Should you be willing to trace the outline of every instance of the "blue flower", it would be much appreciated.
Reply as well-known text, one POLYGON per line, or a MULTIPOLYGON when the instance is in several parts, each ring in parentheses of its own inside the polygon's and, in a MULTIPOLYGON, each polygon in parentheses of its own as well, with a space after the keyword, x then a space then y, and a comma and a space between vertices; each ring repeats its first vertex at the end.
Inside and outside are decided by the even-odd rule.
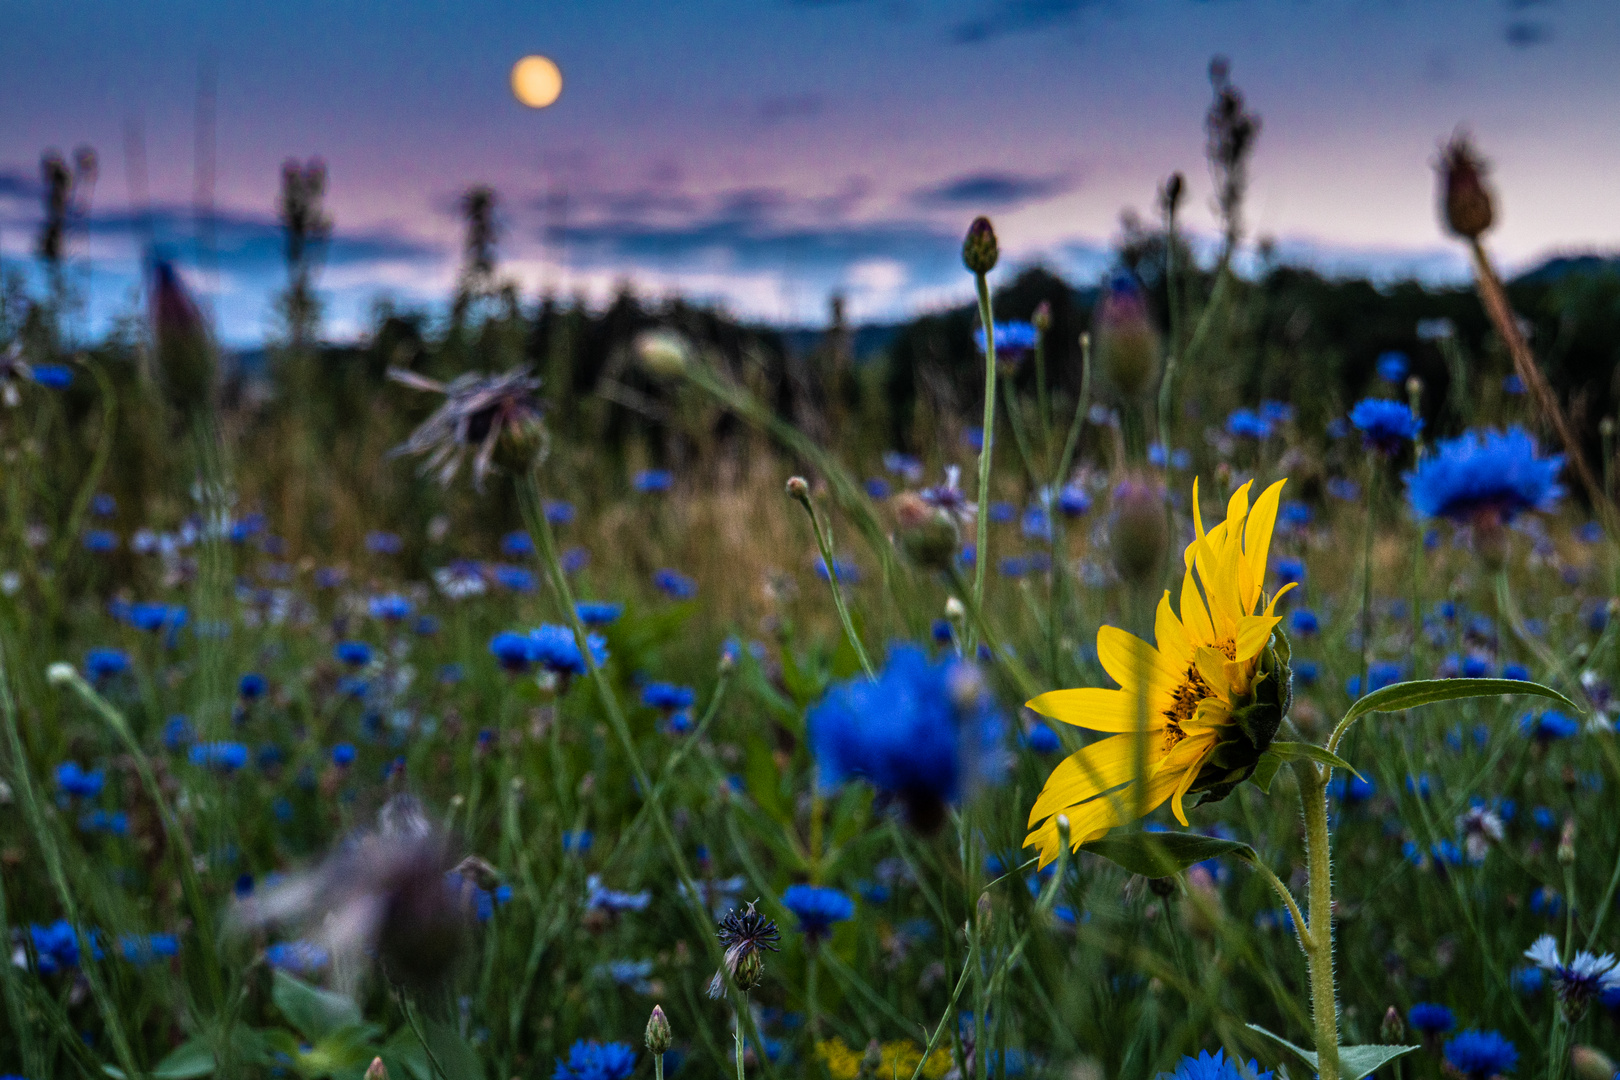
POLYGON ((1457 438, 1438 442, 1435 452, 1424 457, 1413 471, 1404 474, 1409 502, 1420 517, 1445 517, 1464 522, 1485 514, 1505 523, 1524 509, 1547 509, 1564 494, 1556 480, 1564 462, 1562 456, 1539 458, 1534 438, 1521 427, 1513 427, 1504 433, 1492 430, 1466 432, 1457 438))
POLYGON ((128 625, 135 629, 147 632, 154 632, 167 628, 177 628, 184 625, 188 619, 187 609, 179 606, 172 607, 161 603, 143 603, 130 604, 120 609, 117 614, 128 625))
POLYGON ((670 470, 656 469, 638 471, 633 478, 632 483, 635 490, 642 493, 661 493, 669 491, 673 487, 674 477, 670 470))
POLYGON ((152 934, 150 935, 124 935, 118 939, 119 954, 126 960, 138 966, 144 966, 162 958, 176 957, 179 950, 179 939, 173 934, 152 934))
POLYGON ((99 554, 105 554, 116 550, 119 544, 118 536, 113 532, 102 529, 90 529, 83 535, 83 545, 86 550, 99 554))
POLYGON ((535 662, 535 658, 532 640, 526 635, 504 630, 496 635, 490 640, 489 649, 503 668, 514 673, 523 673, 528 671, 535 662))
POLYGON ((186 716, 177 714, 169 717, 166 722, 163 731, 163 740, 166 747, 172 751, 180 750, 191 744, 195 739, 195 733, 189 720, 186 716))
MULTIPOLYGON (((547 624, 530 631, 531 659, 553 673, 573 675, 584 674, 588 669, 572 629, 557 625, 547 624)), ((587 643, 596 666, 606 663, 608 653, 605 640, 598 634, 588 634, 587 643)))
POLYGON ((782 905, 800 919, 800 930, 812 939, 820 938, 830 931, 832 924, 852 919, 854 912, 854 902, 847 894, 835 889, 795 883, 787 888, 782 896, 782 905))
POLYGON ((1527 713, 1520 718, 1520 729, 1522 734, 1544 744, 1571 738, 1579 733, 1580 726, 1578 721, 1556 710, 1547 710, 1539 714, 1527 713))
POLYGON ((1423 421, 1413 415, 1409 406, 1400 402, 1383 399, 1367 398, 1357 403, 1349 414, 1351 422, 1362 434, 1366 444, 1385 453, 1393 454, 1414 438, 1423 427, 1423 421))
POLYGON ((272 944, 266 950, 266 960, 273 967, 297 975, 312 975, 318 973, 330 964, 330 956, 326 950, 307 941, 297 940, 292 942, 272 944))
POLYGON ((1063 487, 1058 493, 1057 504, 1060 512, 1069 517, 1079 517, 1088 512, 1092 504, 1092 500, 1088 493, 1079 485, 1072 483, 1063 487))
POLYGON ((564 550, 559 559, 559 564, 565 573, 571 574, 579 571, 589 564, 590 558, 589 552, 581 547, 575 546, 564 550))
POLYGON ((534 543, 528 533, 522 530, 517 530, 506 534, 500 540, 500 550, 503 556, 507 558, 515 559, 533 555, 535 551, 534 543))
POLYGON ((85 771, 75 762, 70 760, 60 763, 56 770, 56 780, 58 785, 66 794, 76 797, 94 797, 103 790, 105 779, 103 770, 85 771))
POLYGON ((1525 966, 1514 969, 1510 974, 1510 983, 1517 992, 1526 997, 1533 996, 1538 993, 1544 988, 1546 980, 1545 974, 1539 968, 1532 966, 1525 966))
POLYGON ((1522 379, 1516 374, 1510 374, 1503 379, 1503 387, 1505 392, 1511 395, 1518 396, 1523 396, 1526 392, 1526 388, 1522 379))
POLYGON ((558 1058, 553 1080, 626 1080, 634 1070, 636 1063, 636 1052, 627 1044, 614 1042, 604 1044, 593 1040, 589 1041, 581 1040, 573 1044, 566 1059, 558 1058))
POLYGON ((1301 559, 1289 556, 1278 558, 1275 569, 1279 584, 1298 584, 1304 581, 1306 574, 1306 567, 1301 559))
POLYGON ((367 666, 372 660, 372 650, 368 643, 359 641, 347 640, 338 643, 334 650, 334 655, 337 661, 347 666, 357 668, 367 666))
POLYGON ((411 602, 397 593, 372 597, 368 601, 368 611, 373 618, 389 621, 397 621, 408 617, 413 609, 411 602))
POLYGON ((500 564, 493 568, 493 577, 497 584, 511 592, 526 593, 535 591, 537 583, 534 573, 526 568, 508 564, 500 564))
POLYGON ((696 595, 698 586, 694 579, 671 569, 659 569, 653 576, 653 582, 656 588, 675 599, 682 600, 689 599, 696 595))
POLYGON ((365 545, 368 551, 374 554, 391 555, 399 555, 404 549, 404 541, 400 536, 394 533, 381 531, 368 532, 365 538, 365 545))
POLYGON ((38 969, 41 974, 51 974, 61 970, 76 967, 80 956, 79 938, 72 925, 65 920, 58 920, 48 925, 31 924, 28 930, 38 961, 38 969))
POLYGON ((554 500, 548 500, 544 505, 544 514, 548 523, 554 526, 562 526, 572 524, 577 516, 574 506, 566 501, 554 500))
POLYGON ((1053 528, 1050 515, 1044 506, 1035 503, 1026 509, 1021 519, 1020 526, 1023 536, 1027 539, 1048 543, 1053 539, 1053 528))
POLYGON ((1293 664, 1294 678, 1303 685, 1310 686, 1317 682, 1319 675, 1319 668, 1316 662, 1312 660, 1295 660, 1293 664))
POLYGON ((931 637, 936 644, 948 645, 953 641, 954 630, 950 620, 943 618, 937 618, 931 625, 931 637))
POLYGON ((1572 1016, 1578 1018, 1588 1001, 1603 991, 1620 988, 1620 963, 1613 954, 1595 954, 1584 950, 1576 953, 1567 964, 1562 961, 1556 941, 1551 935, 1543 934, 1522 954, 1551 977, 1559 997, 1569 1009, 1572 1016))
POLYGON ((331 762, 338 767, 345 767, 350 765, 356 760, 357 750, 353 743, 344 742, 335 745, 331 752, 331 762))
POLYGON ((822 782, 833 786, 852 776, 864 777, 877 789, 903 799, 915 822, 937 824, 945 803, 956 801, 966 786, 997 779, 1006 763, 1001 745, 1005 726, 973 668, 951 656, 934 663, 916 646, 901 644, 894 646, 877 681, 861 677, 834 685, 808 715, 809 740, 821 769, 822 782))
POLYGON ((1293 528, 1299 528, 1310 525, 1314 517, 1314 513, 1310 505, 1296 500, 1287 500, 1281 503, 1279 514, 1279 521, 1286 526, 1293 528))
POLYGON ((1016 509, 1012 503, 1004 501, 995 501, 990 504, 988 517, 990 522, 996 524, 1004 524, 1012 521, 1017 515, 1016 509))
POLYGON ((195 765, 214 768, 227 773, 244 767, 249 759, 249 750, 244 744, 236 742, 212 742, 193 745, 189 753, 190 761, 195 765))
POLYGON ((1197 1057, 1183 1057, 1173 1073, 1160 1074, 1159 1080, 1272 1080, 1273 1072, 1269 1070, 1262 1071, 1255 1060, 1244 1063, 1239 1059, 1227 1059, 1223 1049, 1218 1049, 1212 1054, 1202 1050, 1197 1057))
POLYGON ((93 681, 108 679, 128 671, 131 665, 128 654, 120 650, 108 648, 92 648, 86 652, 84 663, 85 674, 93 681))
POLYGON ((31 369, 31 376, 36 383, 49 389, 65 389, 73 383, 74 373, 67 365, 47 363, 33 365, 31 369))
POLYGON ((251 701, 260 698, 266 693, 269 684, 263 675, 250 672, 241 676, 238 686, 239 695, 245 700, 251 701))
POLYGON ((1377 375, 1384 381, 1393 384, 1400 384, 1405 378, 1409 369, 1409 361, 1407 356, 1402 352, 1394 350, 1383 352, 1377 359, 1376 364, 1377 375))
POLYGON ((565 853, 582 855, 590 851, 593 844, 593 833, 589 830, 570 830, 563 833, 562 838, 562 847, 565 853))
POLYGON ((1515 1046, 1498 1032, 1470 1029, 1460 1033, 1445 1044, 1443 1052, 1448 1065, 1469 1080, 1486 1080, 1490 1077, 1512 1072, 1517 1065, 1518 1053, 1515 1046))
POLYGON ((1271 423, 1254 411, 1246 408, 1232 410, 1227 419, 1226 428, 1227 434, 1237 437, 1264 439, 1270 436, 1272 429, 1271 423))
MULTIPOLYGON (((1386 661, 1375 661, 1369 665, 1368 675, 1369 693, 1401 681, 1403 673, 1400 663, 1386 661)), ((1349 677, 1346 682, 1346 692, 1352 699, 1362 695, 1360 675, 1349 677)))
POLYGON ((1310 609, 1300 608, 1293 611, 1290 616, 1290 630, 1305 637, 1318 633, 1320 628, 1318 616, 1310 609))
POLYGON ((1024 737, 1025 745, 1034 752, 1043 754, 1056 752, 1061 748, 1062 744, 1055 732, 1047 725, 1043 723, 1034 723, 1024 737))
MULTIPOLYGON (((1036 346, 1039 335, 1032 323, 1023 321, 994 322, 994 343, 999 354, 1004 353, 1017 354, 1032 351, 1036 346)), ((975 345, 980 353, 986 352, 986 345, 984 329, 982 325, 974 329, 974 337, 975 345)))
POLYGON ((643 687, 641 697, 642 703, 649 707, 671 712, 689 707, 695 702, 695 691, 690 687, 677 685, 665 682, 652 682, 643 687))
POLYGON ((609 602, 577 601, 575 607, 576 613, 583 624, 594 627, 612 624, 622 615, 623 605, 609 602))
POLYGON ((829 581, 835 576, 840 584, 856 584, 860 579, 860 572, 858 568, 853 562, 835 557, 832 570, 830 572, 825 559, 818 557, 814 567, 815 574, 823 581, 829 581))
POLYGON ((887 480, 881 477, 868 477, 863 484, 863 488, 868 497, 876 501, 886 500, 892 492, 891 486, 887 480))
POLYGON ((1274 400, 1263 400, 1259 406, 1258 413, 1261 419, 1271 424, 1279 424, 1291 422, 1294 418, 1295 412, 1293 406, 1287 403, 1274 400))

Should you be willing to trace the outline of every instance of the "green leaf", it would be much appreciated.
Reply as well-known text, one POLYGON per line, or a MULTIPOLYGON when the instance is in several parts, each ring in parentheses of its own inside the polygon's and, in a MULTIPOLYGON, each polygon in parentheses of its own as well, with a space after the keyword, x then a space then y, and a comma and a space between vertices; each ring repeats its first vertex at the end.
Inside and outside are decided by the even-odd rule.
POLYGON ((1273 741, 1267 752, 1277 755, 1281 762, 1303 758, 1332 767, 1346 770, 1361 778, 1361 774, 1354 769, 1348 762, 1330 751, 1310 743, 1273 741))
POLYGON ((1256 861, 1257 855, 1250 846, 1241 842, 1182 832, 1150 832, 1143 831, 1111 835, 1083 844, 1080 849, 1103 857, 1132 873, 1152 878, 1168 877, 1180 872, 1193 864, 1224 855, 1234 855, 1248 862, 1256 861))
POLYGON ((330 1033, 345 1026, 362 1024, 361 1012, 349 998, 314 986, 278 969, 273 976, 272 1000, 291 1025, 312 1042, 317 1042, 330 1033))
MULTIPOLYGON (((1368 1045, 1339 1047, 1340 1080, 1362 1080, 1391 1060, 1421 1048, 1417 1046, 1383 1045, 1368 1045)), ((1251 1023, 1247 1027, 1283 1046, 1308 1064, 1313 1070, 1317 1069, 1317 1053, 1303 1049, 1262 1027, 1251 1023)))
POLYGON ((1338 726, 1341 730, 1361 716, 1376 712, 1395 712, 1443 701, 1505 695, 1537 695, 1556 701, 1578 714, 1585 711, 1558 691, 1538 683, 1526 680, 1457 678, 1451 679, 1410 681, 1390 685, 1360 698, 1352 706, 1338 726))
POLYGON ((198 1036, 179 1046, 162 1059, 152 1070, 153 1080, 192 1080, 209 1075, 214 1072, 216 1064, 213 1052, 206 1037, 198 1036))
POLYGON ((1283 762, 1283 758, 1268 751, 1259 758, 1254 771, 1249 780, 1265 794, 1269 794, 1271 785, 1283 762))

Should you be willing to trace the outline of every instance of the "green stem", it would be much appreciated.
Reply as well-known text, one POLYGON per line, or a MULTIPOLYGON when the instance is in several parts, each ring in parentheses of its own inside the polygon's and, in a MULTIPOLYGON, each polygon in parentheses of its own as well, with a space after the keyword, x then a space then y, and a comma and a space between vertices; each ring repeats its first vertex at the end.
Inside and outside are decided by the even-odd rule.
POLYGON ((403 989, 398 989, 400 1003, 410 1028, 423 1048, 434 1075, 442 1080, 449 1080, 449 1075, 437 1057, 427 1037, 411 998, 403 989))
POLYGON ((1294 766, 1302 803, 1306 838, 1310 922, 1302 933, 1307 957, 1320 1080, 1339 1080, 1337 1009, 1333 961, 1331 857, 1326 794, 1327 771, 1308 761, 1295 761, 1294 766))
MULTIPOLYGON (((996 411, 996 393, 997 377, 992 304, 986 274, 976 272, 975 279, 980 319, 985 335, 985 373, 982 441, 979 459, 977 496, 978 504, 974 574, 972 595, 976 604, 982 604, 988 554, 990 481, 994 442, 993 434, 996 411)), ((970 656, 976 651, 976 633, 970 630, 967 651, 970 656)))
POLYGON ((735 1033, 735 1058, 736 1080, 746 1080, 744 1065, 744 1030, 743 1016, 748 1013, 748 995, 745 990, 741 995, 741 1005, 742 1011, 738 1014, 735 1033))
POLYGON ((1034 353, 1034 361, 1036 373, 1037 405, 1042 436, 1042 465, 1046 468, 1051 467, 1052 441, 1052 420, 1046 368, 1046 331, 1037 331, 1034 353))
POLYGON ((1370 474, 1367 488, 1366 521, 1362 557, 1363 584, 1360 622, 1362 638, 1360 680, 1358 684, 1359 696, 1364 696, 1371 691, 1368 684, 1372 643, 1372 560, 1376 524, 1375 507, 1381 471, 1375 451, 1369 451, 1370 474))
POLYGON ((801 491, 795 490, 795 486, 803 482, 796 478, 790 484, 790 495, 803 506, 810 520, 827 575, 834 606, 846 637, 856 654, 862 668, 868 678, 875 681, 877 677, 876 672, 853 623, 842 594, 833 548, 815 510, 807 489, 801 491))
POLYGON ((664 1055, 662 1053, 654 1054, 655 1070, 655 1080, 663 1080, 664 1069, 663 1064, 664 1055))
POLYGON ((1053 479, 1053 487, 1060 487, 1069 473, 1090 403, 1090 391, 1092 370, 1090 334, 1083 334, 1080 339, 1082 372, 1080 393, 1057 471, 1053 479))

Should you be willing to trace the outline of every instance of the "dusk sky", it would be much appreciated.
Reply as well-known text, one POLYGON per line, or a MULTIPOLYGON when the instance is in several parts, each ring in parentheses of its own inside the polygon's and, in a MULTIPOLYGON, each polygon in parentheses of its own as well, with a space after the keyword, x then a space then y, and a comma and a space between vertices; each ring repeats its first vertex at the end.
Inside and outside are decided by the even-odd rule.
POLYGON ((1151 210, 1156 185, 1178 168, 1190 180, 1189 227, 1211 236, 1210 179, 1202 157, 1209 57, 1220 52, 1264 125, 1253 165, 1249 236, 1274 238, 1283 257, 1339 272, 1457 278, 1464 262, 1436 225, 1431 164, 1441 139, 1464 123, 1492 161, 1502 220, 1488 242, 1510 268, 1558 251, 1620 249, 1620 5, 1599 0, 603 0, 570 3, 479 0, 297 0, 272 4, 107 0, 10 0, 0 18, 0 249, 7 268, 32 267, 41 150, 91 144, 101 155, 88 248, 92 331, 131 304, 143 218, 126 133, 143 135, 153 231, 215 310, 225 340, 251 344, 272 328, 271 296, 284 280, 275 207, 281 161, 320 155, 330 168, 328 208, 336 226, 321 280, 330 338, 354 337, 379 295, 403 306, 442 306, 460 262, 459 192, 488 182, 501 194, 502 268, 532 300, 545 287, 602 300, 626 277, 651 297, 677 291, 775 322, 819 322, 830 290, 844 290, 858 319, 887 319, 966 298, 971 286, 957 258, 962 231, 975 213, 994 217, 1009 268, 1040 260, 1084 283, 1103 273, 1122 209, 1151 210), (192 210, 199 87, 207 70, 216 86, 214 273, 199 265, 192 210), (543 111, 520 106, 509 91, 510 65, 530 52, 553 57, 565 75, 561 100, 543 111))

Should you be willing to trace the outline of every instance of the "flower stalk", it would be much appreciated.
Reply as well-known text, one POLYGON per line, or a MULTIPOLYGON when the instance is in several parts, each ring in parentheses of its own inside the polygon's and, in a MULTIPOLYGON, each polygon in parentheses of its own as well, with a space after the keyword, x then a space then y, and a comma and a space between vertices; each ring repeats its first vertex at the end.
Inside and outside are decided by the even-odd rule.
POLYGON ((1308 761, 1295 761, 1294 766, 1302 804, 1307 852, 1309 924, 1301 929, 1300 937, 1307 961, 1320 1080, 1339 1080, 1337 1009, 1332 936, 1332 873, 1326 790, 1330 770, 1308 761))

